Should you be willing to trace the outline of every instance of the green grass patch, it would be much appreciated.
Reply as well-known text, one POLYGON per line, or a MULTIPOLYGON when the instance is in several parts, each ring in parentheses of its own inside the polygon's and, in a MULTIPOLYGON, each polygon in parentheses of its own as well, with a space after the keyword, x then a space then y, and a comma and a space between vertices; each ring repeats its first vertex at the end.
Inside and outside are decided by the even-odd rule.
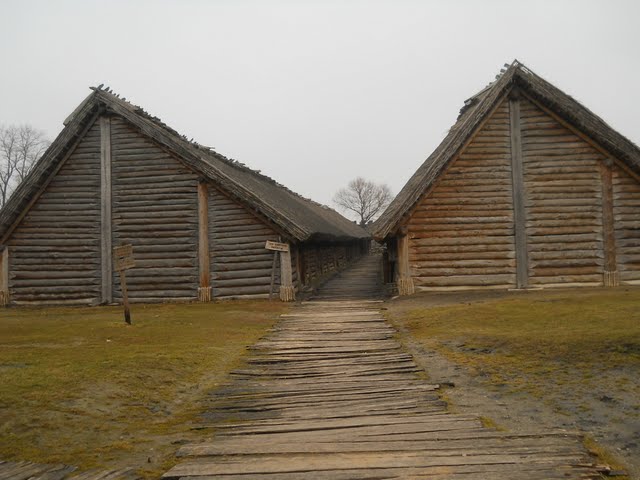
MULTIPOLYGON (((522 395, 529 395, 549 406, 554 413, 570 419, 599 418, 605 425, 613 414, 623 416, 627 422, 637 422, 640 411, 637 400, 640 394, 640 289, 627 287, 611 289, 584 289, 508 292, 421 294, 388 303, 387 318, 429 349, 435 350, 457 364, 463 366, 466 372, 481 380, 485 388, 491 389, 509 402, 517 402, 522 395)), ((601 461, 619 467, 621 463, 610 449, 598 446, 591 438, 586 444, 601 461)), ((490 419, 482 418, 483 423, 493 426, 490 419)))
POLYGON ((177 442, 193 440, 196 433, 189 428, 204 408, 203 400, 241 360, 247 346, 258 340, 285 310, 284 304, 259 301, 206 304, 134 305, 132 326, 125 325, 120 307, 12 309, 0 310, 0 459, 66 463, 84 468, 123 466, 137 466, 152 478, 172 464, 177 442))
MULTIPOLYGON (((390 319, 403 325, 420 341, 438 350, 457 362, 490 377, 493 383, 499 385, 507 382, 515 390, 524 389, 540 394, 536 377, 553 375, 556 382, 569 384, 573 381, 597 381, 598 373, 608 369, 618 369, 640 366, 640 289, 590 289, 585 291, 542 291, 517 294, 460 304, 430 307, 417 297, 413 301, 391 303, 388 310, 390 319), (579 379, 574 376, 576 371, 581 373, 579 379)), ((620 387, 636 387, 631 384, 620 387)))

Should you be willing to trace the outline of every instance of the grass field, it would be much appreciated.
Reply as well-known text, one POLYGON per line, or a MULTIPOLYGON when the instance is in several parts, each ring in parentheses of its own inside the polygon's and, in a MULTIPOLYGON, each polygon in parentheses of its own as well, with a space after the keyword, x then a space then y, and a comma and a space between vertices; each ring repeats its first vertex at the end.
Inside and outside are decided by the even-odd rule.
MULTIPOLYGON (((492 375, 496 383, 507 381, 513 389, 525 389, 534 394, 539 393, 537 377, 553 373, 561 383, 584 380, 573 376, 576 370, 595 375, 599 371, 637 367, 640 363, 640 289, 599 290, 535 291, 524 294, 508 294, 502 297, 437 306, 421 305, 413 300, 392 304, 390 311, 393 320, 401 322, 416 336, 460 363, 492 375)), ((640 385, 628 385, 621 388, 640 388, 640 385)))
POLYGON ((156 305, 133 305, 133 326, 124 325, 121 307, 15 309, 0 310, 0 459, 66 463, 83 468, 133 466, 149 477, 156 476, 174 463, 173 454, 180 444, 203 434, 189 429, 202 410, 206 393, 222 381, 227 373, 239 364, 246 347, 262 336, 286 307, 279 303, 253 301, 208 304, 156 305))
POLYGON ((640 422, 640 288, 618 288, 614 289, 584 289, 489 293, 422 294, 389 302, 387 314, 390 320, 428 349, 433 350, 463 368, 472 378, 480 380, 503 401, 512 401, 515 409, 524 395, 548 406, 571 423, 587 431, 597 431, 617 442, 616 449, 632 459, 639 452, 640 422))

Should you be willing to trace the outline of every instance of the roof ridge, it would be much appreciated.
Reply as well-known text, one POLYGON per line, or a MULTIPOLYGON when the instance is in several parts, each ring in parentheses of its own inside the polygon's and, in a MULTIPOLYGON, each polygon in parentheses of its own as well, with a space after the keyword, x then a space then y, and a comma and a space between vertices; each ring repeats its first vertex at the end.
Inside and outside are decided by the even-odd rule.
POLYGON ((170 133, 178 137, 182 141, 186 142, 191 146, 196 148, 208 154, 213 155, 218 159, 237 169, 251 174, 285 190, 296 197, 320 207, 335 211, 336 210, 327 205, 318 202, 310 198, 304 196, 290 189, 273 178, 264 174, 259 170, 253 169, 238 160, 226 156, 218 152, 212 147, 203 145, 193 139, 181 134, 163 121, 158 117, 148 112, 142 107, 131 102, 113 91, 110 87, 101 84, 96 87, 88 87, 92 90, 104 94, 108 94, 112 99, 126 106, 134 112, 153 122, 170 133))
POLYGON ((478 102, 479 98, 489 90, 511 69, 521 69, 529 73, 533 73, 522 63, 515 58, 511 63, 504 63, 498 74, 497 73, 492 81, 491 81, 483 88, 475 94, 465 100, 459 112, 458 119, 472 106, 478 102))
POLYGON ((571 123, 579 130, 590 137, 640 176, 640 148, 613 128, 605 121, 577 100, 534 72, 516 59, 483 90, 467 100, 456 121, 445 137, 431 154, 417 169, 387 208, 374 224, 374 237, 381 239, 386 237, 398 224, 409 209, 413 207, 425 190, 444 170, 451 159, 478 125, 504 93, 514 86, 523 88, 525 92, 571 123))

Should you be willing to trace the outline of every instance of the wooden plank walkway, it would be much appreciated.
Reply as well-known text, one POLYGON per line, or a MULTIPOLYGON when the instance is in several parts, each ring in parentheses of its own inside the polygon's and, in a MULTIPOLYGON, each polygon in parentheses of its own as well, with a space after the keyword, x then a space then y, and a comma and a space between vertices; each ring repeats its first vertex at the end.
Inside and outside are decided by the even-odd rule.
MULTIPOLYGON (((533 432, 529 434, 512 434, 483 427, 478 417, 449 413, 438 393, 438 385, 429 384, 410 356, 402 350, 390 325, 381 317, 379 301, 350 299, 339 301, 315 300, 304 303, 282 318, 270 334, 253 346, 246 367, 235 372, 231 382, 211 397, 211 407, 201 428, 212 428, 212 438, 207 442, 183 446, 177 454, 185 459, 163 476, 167 479, 334 479, 392 479, 397 478, 468 479, 535 479, 600 478, 578 435, 565 432, 533 432)), ((346 286, 350 275, 370 274, 376 266, 372 259, 364 259, 356 268, 334 280, 346 286)), ((361 291, 366 282, 355 282, 354 292, 361 291)), ((329 292, 336 284, 325 287, 329 292)), ((368 281, 375 281, 375 274, 368 281)))
POLYGON ((62 464, 41 464, 23 461, 24 462, 12 462, 0 461, 0 480, 137 480, 142 479, 131 469, 102 470, 98 469, 77 473, 76 467, 62 464))

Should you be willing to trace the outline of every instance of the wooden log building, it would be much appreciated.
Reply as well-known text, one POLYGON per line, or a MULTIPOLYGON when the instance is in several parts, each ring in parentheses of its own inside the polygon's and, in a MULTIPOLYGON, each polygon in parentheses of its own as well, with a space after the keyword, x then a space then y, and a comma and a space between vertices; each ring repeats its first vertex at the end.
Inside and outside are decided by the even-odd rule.
POLYGON ((275 295, 290 300, 297 289, 312 285, 367 250, 370 234, 332 210, 298 195, 265 176, 185 138, 160 121, 106 89, 96 88, 66 120, 65 127, 0 213, 0 304, 105 304, 121 301, 120 285, 113 264, 113 247, 132 244, 136 265, 126 273, 130 300, 144 302, 268 296, 275 283, 275 295), (282 255, 264 248, 267 240, 288 244, 291 252, 282 255))
POLYGON ((386 272, 387 282, 396 281, 400 295, 423 291, 477 288, 529 288, 563 286, 607 286, 640 284, 640 149, 575 100, 515 60, 486 88, 466 101, 455 124, 444 140, 416 172, 373 227, 373 237, 387 244, 386 272))

